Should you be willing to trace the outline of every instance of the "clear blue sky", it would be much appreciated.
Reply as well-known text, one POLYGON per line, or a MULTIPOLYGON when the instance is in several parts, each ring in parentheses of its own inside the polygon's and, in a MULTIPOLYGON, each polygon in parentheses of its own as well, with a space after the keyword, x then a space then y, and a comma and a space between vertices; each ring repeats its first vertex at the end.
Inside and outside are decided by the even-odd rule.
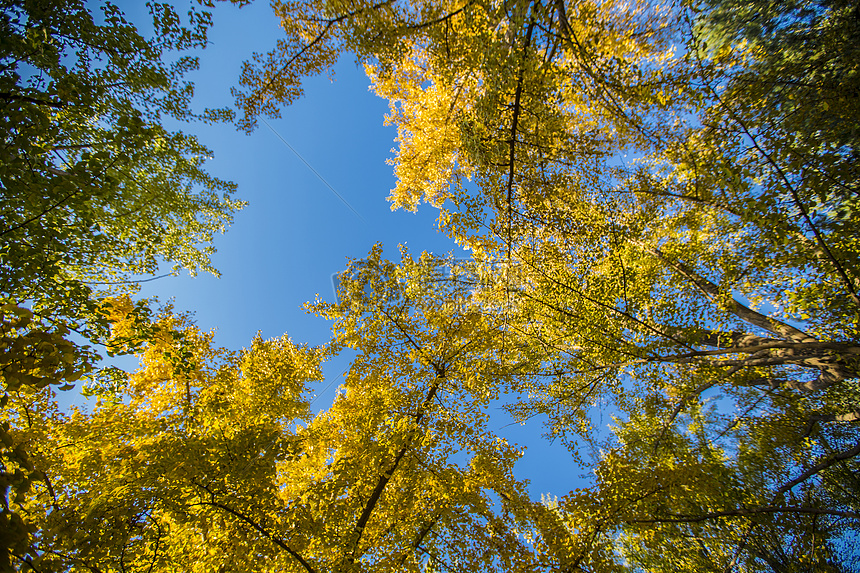
MULTIPOLYGON (((288 333, 294 341, 318 346, 329 339, 329 323, 304 312, 302 304, 319 296, 332 300, 331 274, 344 269, 348 258, 364 258, 375 242, 383 243, 388 258, 399 259, 398 245, 404 242, 415 256, 424 250, 442 254, 456 249, 454 243, 435 231, 436 210, 426 204, 416 213, 390 210, 386 197, 394 184, 393 168, 386 163, 395 144, 396 129, 382 125, 389 105, 368 90, 369 81, 352 60, 346 58, 337 65, 333 81, 326 77, 309 78, 305 85, 305 96, 269 123, 363 218, 359 218, 263 123, 250 137, 229 126, 184 126, 214 152, 214 159, 206 165, 212 175, 238 183, 237 197, 249 202, 226 234, 216 238, 217 253, 212 260, 223 276, 169 277, 145 284, 141 295, 174 300, 177 310, 194 311, 198 327, 217 330, 216 343, 235 350, 246 346, 258 331, 266 338, 288 333)), ((217 5, 209 47, 201 53, 201 69, 189 77, 195 84, 195 109, 231 105, 230 87, 236 84, 242 62, 253 52, 267 52, 282 32, 267 2, 258 2, 240 9, 226 3, 217 5)), ((519 476, 532 480, 531 494, 563 495, 581 484, 566 448, 541 439, 542 426, 536 420, 527 426, 511 425, 508 417, 499 410, 492 428, 510 441, 529 448, 516 470, 519 476)), ((327 365, 315 408, 330 404, 347 362, 342 360, 327 365)), ((131 20, 144 31, 147 15, 140 1, 119 2, 131 20)))

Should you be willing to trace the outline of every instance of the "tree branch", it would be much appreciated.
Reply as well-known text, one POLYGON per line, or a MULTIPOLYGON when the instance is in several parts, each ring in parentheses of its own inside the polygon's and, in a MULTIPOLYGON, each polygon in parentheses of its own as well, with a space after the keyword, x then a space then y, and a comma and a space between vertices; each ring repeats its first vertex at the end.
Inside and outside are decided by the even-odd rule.
POLYGON ((511 133, 511 137, 509 141, 509 168, 506 195, 508 246, 508 259, 510 262, 511 232, 511 212, 515 171, 515 156, 516 150, 518 121, 521 110, 521 99, 523 86, 525 61, 527 57, 535 24, 534 12, 532 11, 522 51, 522 60, 518 72, 514 100, 514 105, 512 117, 511 133))
POLYGON ((60 109, 64 108, 66 104, 62 102, 56 102, 40 99, 18 94, 14 94, 7 92, 0 92, 0 99, 8 102, 17 101, 21 101, 37 105, 51 107, 51 108, 60 109))
POLYGON ((202 501, 198 504, 192 505, 206 505, 220 509, 230 514, 250 526, 294 558, 301 564, 308 573, 317 573, 315 569, 298 553, 287 545, 284 541, 270 532, 255 521, 237 510, 216 501, 213 492, 207 487, 192 481, 192 483, 210 494, 210 501, 202 501))
POLYGON ((723 517, 742 516, 772 513, 794 513, 818 515, 830 515, 855 519, 860 519, 860 514, 853 512, 793 506, 767 506, 755 508, 745 508, 708 513, 700 515, 683 515, 673 514, 668 517, 662 518, 637 519, 625 520, 626 524, 643 523, 695 523, 723 517))
MULTIPOLYGON (((782 496, 794 487, 841 461, 860 455, 860 441, 855 446, 828 458, 808 469, 792 480, 788 482, 778 489, 774 496, 774 500, 782 496)), ((854 514, 855 517, 860 517, 854 514)))
MULTIPOLYGON (((773 318, 766 316, 740 303, 731 297, 730 301, 721 306, 739 318, 762 329, 782 337, 798 342, 816 342, 816 339, 802 331, 790 325, 773 318)), ((666 264, 692 283, 709 299, 719 304, 720 290, 715 284, 695 272, 692 268, 677 260, 672 260, 656 247, 651 247, 636 240, 635 244, 647 252, 651 254, 666 264)))
POLYGON ((800 211, 805 222, 815 237, 824 255, 831 263, 835 269, 841 281, 847 288, 852 299, 856 305, 860 308, 860 300, 853 280, 849 278, 843 266, 831 251, 818 228, 813 222, 805 205, 784 171, 776 162, 771 155, 760 146, 756 137, 745 124, 728 105, 723 102, 716 90, 710 89, 720 104, 740 127, 744 134, 749 137, 753 146, 776 172, 791 195, 793 201, 800 211))
MULTIPOLYGON (((381 475, 374 489, 364 507, 354 528, 358 535, 353 545, 352 551, 346 559, 350 562, 354 562, 356 558, 355 554, 367 523, 371 516, 387 484, 388 484, 402 459, 409 450, 415 433, 414 429, 406 438, 406 442, 398 452, 390 468, 381 475)), ((444 378, 439 377, 434 382, 419 409, 415 417, 416 424, 420 424, 429 405, 433 400, 444 378)))

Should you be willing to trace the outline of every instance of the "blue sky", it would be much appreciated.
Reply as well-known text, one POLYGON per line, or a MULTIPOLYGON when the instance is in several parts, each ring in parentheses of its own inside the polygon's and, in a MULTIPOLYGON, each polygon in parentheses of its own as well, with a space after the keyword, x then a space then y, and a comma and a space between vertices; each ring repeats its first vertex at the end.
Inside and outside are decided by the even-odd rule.
MULTIPOLYGON (((394 184, 393 167, 386 164, 395 145, 396 129, 382 125, 389 105, 369 91, 369 80, 353 61, 345 57, 337 66, 333 80, 319 76, 305 81, 305 97, 282 112, 282 119, 267 120, 274 132, 262 122, 252 135, 241 134, 231 126, 183 125, 214 152, 214 159, 206 165, 212 175, 238 183, 237 197, 249 202, 226 234, 216 238, 217 253, 212 260, 223 276, 170 277, 143 284, 142 295, 174 300, 177 310, 194 312, 198 326, 205 330, 216 329, 216 343, 235 350, 246 346, 258 331, 266 338, 289 334, 293 341, 317 345, 329 340, 329 323, 306 313, 301 306, 318 295, 333 300, 331 275, 345 268, 348 258, 364 258, 376 242, 383 243, 388 258, 399 259, 398 244, 406 244, 415 256, 424 250, 440 254, 457 249, 451 240, 435 231, 436 210, 426 204, 415 213, 391 211, 386 198, 394 184), (353 208, 347 207, 281 139, 286 140, 353 208)), ((280 35, 280 28, 267 3, 258 2, 242 8, 218 3, 208 49, 200 53, 201 69, 189 77, 195 84, 195 109, 231 105, 230 87, 237 83, 242 62, 254 52, 267 52, 280 35)), ((517 468, 518 475, 532 480, 531 493, 562 495, 582 483, 574 478, 579 471, 562 445, 551 445, 539 436, 543 430, 538 420, 522 428, 498 410, 493 429, 510 441, 529 448, 517 468)), ((329 405, 348 361, 341 359, 327 365, 315 408, 329 405)), ((130 19, 144 31, 147 15, 140 2, 120 2, 130 19)))

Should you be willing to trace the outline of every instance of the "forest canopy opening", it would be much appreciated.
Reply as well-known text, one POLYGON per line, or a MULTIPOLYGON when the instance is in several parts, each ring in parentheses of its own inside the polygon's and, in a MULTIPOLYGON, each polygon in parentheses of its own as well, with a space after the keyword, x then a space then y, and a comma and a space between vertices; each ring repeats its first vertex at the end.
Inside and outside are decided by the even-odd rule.
POLYGON ((193 119, 180 76, 191 63, 161 64, 162 51, 204 45, 210 17, 196 10, 187 29, 167 6, 153 8, 163 42, 143 40, 115 7, 104 7, 109 26, 94 25, 88 3, 4 2, 0 106, 5 124, 1 232, 3 424, 4 542, 0 570, 370 571, 856 571, 860 440, 860 270, 858 162, 860 11, 850 2, 710 2, 303 0, 271 3, 284 35, 270 53, 252 55, 234 90, 237 128, 247 131, 301 97, 306 78, 329 71, 343 54, 364 65, 376 93, 390 103, 388 122, 397 128, 392 208, 414 210, 422 201, 439 210, 438 227, 472 255, 466 262, 403 250, 399 261, 386 260, 379 245, 340 276, 336 303, 314 302, 308 309, 331 322, 331 340, 315 348, 282 336, 231 353, 170 307, 157 312, 127 292, 89 286, 154 272, 161 258, 191 270, 211 270, 208 245, 239 207, 230 185, 200 171, 205 150, 193 137, 161 128, 160 114, 193 119), (518 421, 545 416, 547 427, 594 476, 586 486, 534 500, 513 466, 526 453, 491 430, 489 407, 501 401, 518 421), (137 352, 142 366, 136 372, 104 371, 94 383, 102 398, 90 412, 59 413, 51 386, 68 385, 96 368, 92 351, 68 341, 69 328, 118 352, 137 352), (321 380, 321 363, 347 349, 353 356, 337 400, 317 415, 310 410, 311 390, 321 380), (23 81, 14 70, 23 62, 44 71, 37 83, 23 81), (595 407, 614 417, 610 433, 592 424, 595 407), (78 50, 76 64, 65 64, 62 50, 78 50))

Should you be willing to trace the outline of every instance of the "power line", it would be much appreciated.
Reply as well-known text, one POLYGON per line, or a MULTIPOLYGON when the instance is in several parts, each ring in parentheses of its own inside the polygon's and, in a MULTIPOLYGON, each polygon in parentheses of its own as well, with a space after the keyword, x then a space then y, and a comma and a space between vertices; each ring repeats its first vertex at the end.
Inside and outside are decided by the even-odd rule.
POLYGON ((332 186, 290 143, 267 122, 264 118, 260 117, 260 120, 286 145, 311 171, 337 196, 362 222, 367 223, 363 216, 339 193, 332 186))

